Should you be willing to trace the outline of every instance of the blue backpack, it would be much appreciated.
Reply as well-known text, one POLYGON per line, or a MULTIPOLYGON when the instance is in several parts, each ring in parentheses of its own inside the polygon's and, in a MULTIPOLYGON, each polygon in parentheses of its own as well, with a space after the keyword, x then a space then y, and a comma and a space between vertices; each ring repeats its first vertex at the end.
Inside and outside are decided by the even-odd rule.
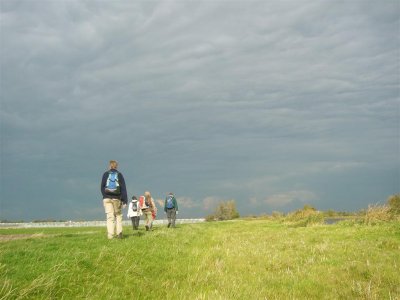
POLYGON ((119 173, 116 171, 110 171, 106 182, 105 191, 107 194, 114 195, 119 195, 121 194, 121 190, 119 182, 118 175, 119 173))
POLYGON ((169 195, 167 199, 166 207, 167 209, 171 209, 174 208, 173 197, 172 195, 169 195))

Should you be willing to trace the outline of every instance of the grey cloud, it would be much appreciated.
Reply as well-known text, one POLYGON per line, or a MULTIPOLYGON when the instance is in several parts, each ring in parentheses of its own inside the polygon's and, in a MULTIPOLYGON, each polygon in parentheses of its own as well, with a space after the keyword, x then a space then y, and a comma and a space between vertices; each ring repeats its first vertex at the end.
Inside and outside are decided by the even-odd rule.
MULTIPOLYGON (((42 196, 40 190, 45 183, 36 179, 34 170, 41 169, 44 174, 57 178, 49 200, 54 194, 73 203, 82 198, 98 199, 98 180, 109 159, 118 158, 129 183, 130 194, 150 189, 157 197, 172 189, 181 197, 188 214, 201 215, 203 203, 210 209, 218 199, 235 198, 243 212, 254 213, 246 203, 249 199, 279 199, 273 195, 289 195, 294 191, 308 191, 317 195, 321 206, 340 200, 324 192, 325 180, 333 180, 333 186, 343 189, 341 176, 355 182, 348 174, 370 174, 366 182, 374 182, 377 176, 389 178, 399 166, 398 143, 398 89, 399 7, 395 2, 376 3, 371 1, 332 2, 286 1, 185 2, 181 1, 129 2, 42 1, 40 5, 31 1, 1 1, 1 151, 2 166, 18 177, 35 198, 42 196), (70 197, 68 185, 72 181, 83 190, 70 197)), ((396 177, 372 195, 383 197, 383 190, 393 194, 396 177)), ((8 215, 13 215, 12 203, 2 199, 8 215)), ((363 192, 356 189, 347 198, 363 198, 363 192)), ((287 201, 286 210, 302 203, 287 201)), ((269 211, 269 204, 264 202, 262 208, 269 211)), ((351 208, 366 204, 357 201, 351 208)))
POLYGON ((273 207, 281 207, 287 205, 287 204, 297 200, 298 201, 302 202, 307 203, 313 202, 317 197, 313 192, 300 190, 301 191, 291 191, 286 193, 280 194, 276 194, 272 195, 265 199, 265 202, 273 207))

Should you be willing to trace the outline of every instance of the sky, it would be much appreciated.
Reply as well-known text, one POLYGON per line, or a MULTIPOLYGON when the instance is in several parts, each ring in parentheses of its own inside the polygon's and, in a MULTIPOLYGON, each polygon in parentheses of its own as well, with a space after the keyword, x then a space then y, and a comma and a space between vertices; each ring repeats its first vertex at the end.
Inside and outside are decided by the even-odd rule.
MULTIPOLYGON (((100 187, 101 176, 108 168, 109 160, 117 160, 126 181, 129 197, 150 191, 159 209, 167 193, 174 192, 179 204, 179 218, 199 218, 212 213, 219 202, 233 199, 241 216, 293 211, 309 204, 320 210, 357 211, 371 204, 384 204, 389 196, 400 191, 400 104, 399 100, 400 66, 400 2, 388 0, 318 1, 243 0, 233 1, 36 1, 0 0, 0 61, 1 65, 0 90, 1 137, 0 220, 105 220, 100 187)), ((166 218, 160 211, 158 218, 166 218)))

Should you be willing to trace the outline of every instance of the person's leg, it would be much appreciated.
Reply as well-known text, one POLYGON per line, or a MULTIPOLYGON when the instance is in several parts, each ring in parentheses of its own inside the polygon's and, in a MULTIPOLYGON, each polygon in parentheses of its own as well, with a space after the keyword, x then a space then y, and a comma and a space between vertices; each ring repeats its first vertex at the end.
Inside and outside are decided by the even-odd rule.
POLYGON ((131 219, 133 230, 137 229, 136 228, 136 219, 134 219, 138 217, 131 217, 131 219))
POLYGON ((149 224, 151 230, 151 227, 152 229, 154 218, 155 220, 155 216, 152 212, 150 215, 150 226, 149 224))
POLYGON ((173 228, 175 228, 176 214, 176 210, 174 207, 171 211, 171 218, 172 224, 171 224, 173 228))
POLYGON ((136 216, 135 218, 134 216, 135 222, 135 226, 134 226, 136 231, 137 229, 138 231, 139 226, 140 216, 136 216))
POLYGON ((150 225, 150 229, 152 229, 154 220, 155 220, 156 216, 156 215, 153 211, 151 214, 150 225))
POLYGON ((171 209, 167 209, 167 215, 168 223, 167 227, 169 228, 171 225, 171 214, 172 210, 171 209))
POLYGON ((111 199, 105 198, 107 199, 103 199, 103 203, 106 215, 107 227, 107 231, 108 239, 112 239, 115 233, 115 223, 114 210, 112 202, 112 199, 111 199))
POLYGON ((146 213, 145 211, 146 222, 146 226, 145 226, 147 231, 151 228, 152 214, 152 212, 151 211, 147 211, 146 213))
POLYGON ((145 225, 146 231, 150 230, 149 229, 148 225, 149 223, 149 215, 147 211, 145 213, 144 211, 145 225))
POLYGON ((122 237, 122 203, 121 201, 117 199, 113 199, 114 212, 116 221, 116 233, 118 237, 122 237))

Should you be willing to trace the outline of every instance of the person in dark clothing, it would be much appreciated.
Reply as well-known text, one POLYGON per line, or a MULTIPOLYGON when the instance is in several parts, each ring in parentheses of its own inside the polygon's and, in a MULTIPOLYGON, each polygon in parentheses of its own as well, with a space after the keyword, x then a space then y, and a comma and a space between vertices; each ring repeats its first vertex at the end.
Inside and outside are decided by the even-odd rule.
POLYGON ((102 177, 101 186, 101 191, 103 198, 103 204, 105 211, 106 215, 107 225, 108 239, 112 239, 116 236, 118 238, 122 238, 122 209, 126 207, 127 201, 127 192, 124 178, 121 172, 117 171, 118 166, 118 162, 112 159, 109 163, 109 170, 104 173, 102 177))

